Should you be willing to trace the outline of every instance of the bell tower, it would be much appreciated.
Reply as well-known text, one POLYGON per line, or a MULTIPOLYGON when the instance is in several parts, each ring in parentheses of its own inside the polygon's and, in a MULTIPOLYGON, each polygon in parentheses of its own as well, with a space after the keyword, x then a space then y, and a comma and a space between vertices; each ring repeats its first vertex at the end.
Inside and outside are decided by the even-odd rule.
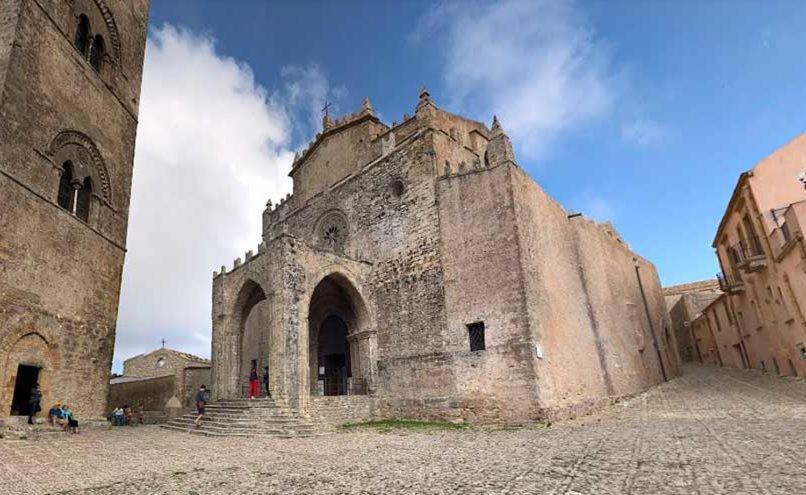
POLYGON ((38 380, 43 394, 43 408, 55 401, 69 404, 78 415, 88 419, 104 416, 112 357, 125 246, 140 91, 147 30, 149 0, 0 0, 0 417, 23 414, 30 383, 38 380))

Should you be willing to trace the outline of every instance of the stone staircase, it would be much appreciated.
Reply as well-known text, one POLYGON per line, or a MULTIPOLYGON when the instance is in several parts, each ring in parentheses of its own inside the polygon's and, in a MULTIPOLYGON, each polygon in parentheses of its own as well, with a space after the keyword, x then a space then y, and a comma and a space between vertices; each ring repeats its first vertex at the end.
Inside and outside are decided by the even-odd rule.
POLYGON ((195 428, 194 421, 197 416, 195 410, 182 416, 170 420, 161 426, 165 428, 210 436, 252 436, 259 435, 281 437, 285 438, 311 436, 317 433, 316 425, 308 419, 278 405, 270 398, 261 398, 257 399, 230 399, 213 402, 207 405, 201 428, 195 428))

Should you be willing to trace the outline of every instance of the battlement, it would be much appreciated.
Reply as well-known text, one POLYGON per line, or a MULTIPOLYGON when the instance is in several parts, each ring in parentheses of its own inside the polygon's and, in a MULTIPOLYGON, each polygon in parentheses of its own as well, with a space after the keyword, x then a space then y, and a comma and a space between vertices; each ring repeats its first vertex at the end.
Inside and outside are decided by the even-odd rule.
POLYGON ((256 251, 250 250, 246 251, 243 258, 239 257, 233 260, 232 269, 228 272, 225 265, 221 265, 220 271, 216 270, 213 271, 213 279, 225 275, 230 274, 242 266, 250 262, 266 251, 266 247, 264 242, 261 242, 257 247, 256 251))

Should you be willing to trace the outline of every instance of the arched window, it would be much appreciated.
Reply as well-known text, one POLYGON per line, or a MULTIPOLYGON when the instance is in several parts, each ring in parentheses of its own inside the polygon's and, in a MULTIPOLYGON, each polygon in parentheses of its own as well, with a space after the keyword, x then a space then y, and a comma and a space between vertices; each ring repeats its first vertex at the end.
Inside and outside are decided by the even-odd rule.
POLYGON ((75 196, 73 187, 71 183, 73 176, 73 167, 71 161, 65 161, 62 166, 62 171, 59 185, 57 201, 58 205, 67 211, 71 213, 73 212, 74 196, 75 196))
POLYGON ((84 14, 80 15, 75 35, 74 44, 77 50, 86 57, 89 49, 89 39, 90 25, 88 17, 84 14))
POLYGON ((92 44, 90 50, 90 63, 96 71, 100 72, 102 66, 105 48, 103 37, 100 35, 96 35, 93 39, 92 44))
POLYGON ((90 201, 92 190, 92 185, 89 177, 84 180, 83 186, 78 190, 76 204, 76 208, 75 212, 76 216, 86 222, 89 218, 90 201))

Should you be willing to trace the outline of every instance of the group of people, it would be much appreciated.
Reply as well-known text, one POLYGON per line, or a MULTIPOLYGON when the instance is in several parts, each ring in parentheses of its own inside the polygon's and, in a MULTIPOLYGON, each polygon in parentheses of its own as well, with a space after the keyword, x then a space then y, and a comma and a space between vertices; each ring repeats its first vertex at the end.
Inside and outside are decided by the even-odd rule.
MULTIPOLYGON (((260 390, 259 386, 257 369, 253 366, 250 372, 249 381, 249 394, 251 399, 255 399, 259 394, 260 390)), ((270 397, 269 384, 269 370, 268 366, 265 366, 263 372, 262 378, 263 386, 266 391, 267 397, 270 397)))
MULTIPOLYGON (((205 385, 201 385, 199 390, 196 395, 195 400, 197 411, 197 417, 194 421, 196 428, 200 428, 204 417, 206 405, 209 401, 209 392, 205 385)), ((249 380, 249 395, 252 400, 259 396, 260 390, 257 369, 254 365, 250 371, 249 380)), ((262 377, 263 384, 267 397, 271 396, 269 389, 269 367, 265 366, 262 377)))
POLYGON ((128 404, 114 409, 110 418, 114 426, 134 425, 135 423, 144 424, 145 421, 143 408, 141 406, 136 418, 132 409, 128 404))
MULTIPOLYGON (((47 421, 51 426, 60 428, 64 431, 77 434, 79 431, 79 425, 74 414, 68 405, 57 402, 49 409, 48 414, 47 421)), ((28 424, 35 425, 35 420, 38 413, 42 410, 41 406, 42 394, 39 383, 36 383, 32 389, 29 396, 28 413, 28 424)))
POLYGON ((67 404, 56 403, 48 410, 48 423, 53 426, 60 428, 64 431, 76 434, 79 434, 79 425, 73 413, 67 404))

